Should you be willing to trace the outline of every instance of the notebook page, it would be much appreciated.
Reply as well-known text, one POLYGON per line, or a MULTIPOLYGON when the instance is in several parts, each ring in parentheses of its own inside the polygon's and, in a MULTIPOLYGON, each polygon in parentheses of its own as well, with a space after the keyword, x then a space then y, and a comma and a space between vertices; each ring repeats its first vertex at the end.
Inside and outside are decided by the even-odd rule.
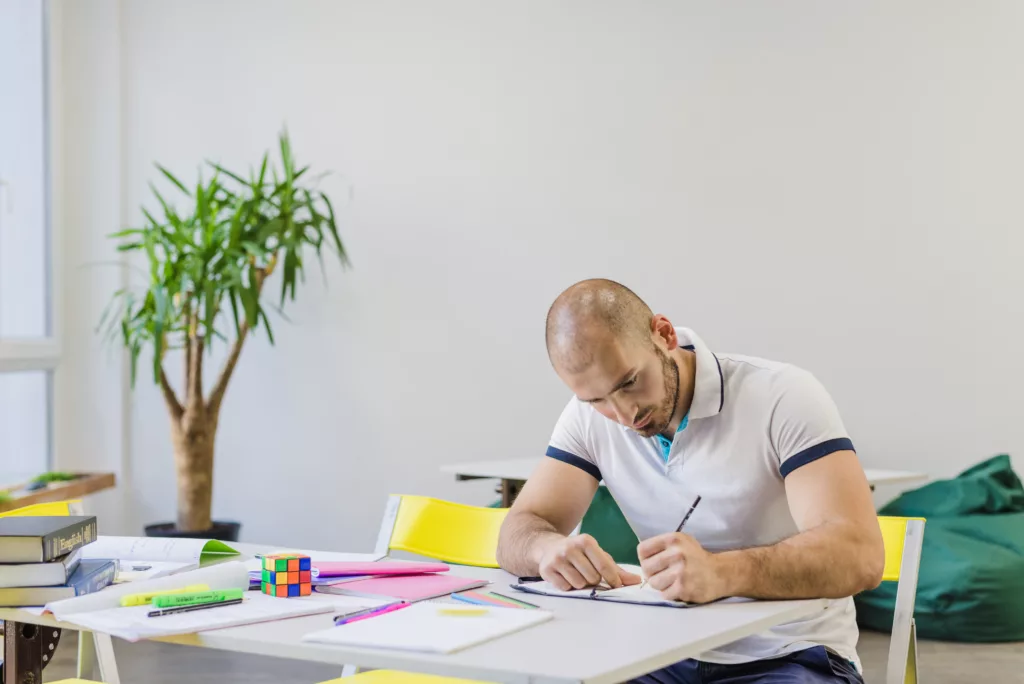
POLYGON ((473 616, 453 616, 444 614, 445 607, 435 603, 423 602, 383 615, 311 633, 303 637, 304 641, 361 647, 391 649, 444 654, 452 653, 550 620, 554 615, 547 611, 496 607, 488 608, 486 614, 473 616))

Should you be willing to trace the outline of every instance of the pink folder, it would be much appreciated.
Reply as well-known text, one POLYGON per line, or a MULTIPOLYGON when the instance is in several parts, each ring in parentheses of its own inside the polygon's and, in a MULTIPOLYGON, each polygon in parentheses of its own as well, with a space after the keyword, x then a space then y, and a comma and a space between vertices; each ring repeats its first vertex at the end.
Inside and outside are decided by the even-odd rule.
POLYGON ((443 563, 433 562, 398 562, 394 561, 374 562, 318 562, 314 560, 311 564, 318 569, 320 578, 356 576, 379 576, 421 574, 428 573, 442 573, 449 571, 449 566, 443 563))
POLYGON ((478 580, 450 575, 436 574, 424 574, 373 578, 356 580, 339 584, 317 586, 318 592, 373 598, 388 598, 412 602, 445 596, 453 593, 474 589, 488 584, 487 580, 478 580))

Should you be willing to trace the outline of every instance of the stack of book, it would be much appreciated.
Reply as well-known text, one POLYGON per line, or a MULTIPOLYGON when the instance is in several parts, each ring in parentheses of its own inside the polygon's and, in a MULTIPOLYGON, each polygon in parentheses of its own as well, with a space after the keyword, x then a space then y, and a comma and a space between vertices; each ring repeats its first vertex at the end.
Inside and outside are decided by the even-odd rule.
POLYGON ((82 560, 82 547, 97 539, 97 525, 95 516, 33 517, 29 516, 19 517, 0 517, 0 607, 29 606, 42 606, 50 602, 82 595, 100 590, 115 581, 118 562, 109 560, 82 560))

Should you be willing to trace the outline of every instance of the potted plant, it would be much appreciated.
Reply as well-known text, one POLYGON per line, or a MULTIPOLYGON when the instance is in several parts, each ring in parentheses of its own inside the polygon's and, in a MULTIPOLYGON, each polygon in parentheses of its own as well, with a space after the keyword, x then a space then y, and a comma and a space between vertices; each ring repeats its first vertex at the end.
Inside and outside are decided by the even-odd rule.
POLYGON ((146 526, 147 535, 205 537, 235 541, 240 524, 216 522, 211 519, 215 435, 226 391, 247 339, 263 330, 272 345, 275 339, 267 315, 264 289, 273 273, 279 278, 278 305, 268 304, 280 313, 287 300, 294 300, 297 284, 303 279, 307 255, 315 253, 323 267, 322 252, 331 250, 345 266, 347 261, 330 200, 311 183, 307 167, 296 168, 286 132, 279 139, 282 169, 280 173, 264 154, 259 170, 249 169, 248 179, 208 161, 212 176, 204 182, 202 175, 191 190, 160 164, 157 168, 185 198, 181 209, 150 185, 161 210, 153 213, 144 208, 145 225, 114 233, 119 251, 139 254, 148 267, 146 288, 126 288, 115 293, 104 317, 112 337, 124 345, 131 358, 131 384, 135 386, 137 365, 143 349, 152 349, 151 379, 160 389, 169 414, 177 483, 177 522, 146 526), (227 357, 209 385, 204 384, 204 359, 215 344, 228 344, 227 357), (177 393, 168 378, 164 361, 168 350, 183 351, 182 385, 177 393))

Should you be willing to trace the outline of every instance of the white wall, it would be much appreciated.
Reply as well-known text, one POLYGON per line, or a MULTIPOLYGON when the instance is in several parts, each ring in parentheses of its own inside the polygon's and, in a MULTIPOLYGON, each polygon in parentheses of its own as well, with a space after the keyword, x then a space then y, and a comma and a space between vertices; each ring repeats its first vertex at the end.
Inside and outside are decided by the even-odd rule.
MULTIPOLYGON (((214 516, 244 520, 246 539, 368 548, 387 492, 415 492, 479 502, 491 499, 486 485, 456 484, 437 470, 445 462, 540 454, 567 394, 549 367, 542 342, 545 309, 562 288, 583 277, 606 276, 626 282, 674 322, 694 327, 713 348, 792 361, 813 370, 833 392, 866 465, 918 469, 945 476, 995 452, 1024 452, 1019 395, 1023 232, 1018 161, 1024 156, 1024 94, 1019 87, 1024 6, 1016 2, 777 3, 583 2, 164 2, 135 0, 120 5, 123 209, 134 222, 156 159, 185 176, 205 157, 236 164, 256 160, 286 121, 300 161, 338 172, 323 185, 337 197, 353 193, 341 212, 354 269, 329 268, 327 290, 314 271, 290 313, 294 325, 278 324, 276 349, 263 342, 247 347, 221 417, 214 516)), ((144 384, 134 393, 129 435, 133 525, 174 516, 173 474, 164 408, 156 390, 144 384)), ((89 226, 93 246, 108 226, 89 226)))
POLYGON ((52 2, 51 22, 53 34, 50 65, 53 84, 51 141, 54 151, 53 184, 57 329, 62 350, 61 362, 54 376, 54 459, 59 469, 115 472, 119 488, 92 496, 88 511, 97 515, 101 533, 111 534, 135 532, 140 527, 131 517, 134 488, 127 442, 129 426, 122 358, 116 348, 106 345, 95 330, 111 294, 122 285, 124 272, 106 237, 122 223, 121 95, 120 4, 117 0, 91 0, 87 2, 52 2))

